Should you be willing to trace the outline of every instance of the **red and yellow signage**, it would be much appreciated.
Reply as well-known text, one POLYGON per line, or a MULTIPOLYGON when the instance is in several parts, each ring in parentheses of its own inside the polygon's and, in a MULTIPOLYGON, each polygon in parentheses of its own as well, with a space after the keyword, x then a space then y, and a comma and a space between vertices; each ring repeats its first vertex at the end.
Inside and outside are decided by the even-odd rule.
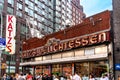
POLYGON ((14 54, 15 52, 15 38, 14 40, 16 33, 16 17, 12 15, 7 15, 6 26, 6 51, 10 53, 10 54, 14 54))
POLYGON ((22 56, 23 58, 32 57, 43 55, 50 53, 54 53, 55 52, 69 50, 73 48, 81 47, 95 44, 100 43, 102 43, 106 41, 109 41, 109 33, 107 32, 102 32, 104 33, 95 34, 87 36, 81 36, 74 38, 70 38, 72 39, 65 40, 50 44, 51 45, 47 45, 40 47, 29 50, 23 52, 22 56))

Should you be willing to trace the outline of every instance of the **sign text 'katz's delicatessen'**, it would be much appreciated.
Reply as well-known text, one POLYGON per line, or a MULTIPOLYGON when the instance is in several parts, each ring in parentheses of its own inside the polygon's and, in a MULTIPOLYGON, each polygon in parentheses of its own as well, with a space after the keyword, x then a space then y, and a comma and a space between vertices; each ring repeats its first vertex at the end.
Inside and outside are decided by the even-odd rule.
POLYGON ((82 36, 74 38, 68 39, 69 40, 56 41, 54 40, 52 44, 51 42, 51 44, 36 48, 35 48, 31 50, 29 50, 23 51, 22 57, 25 58, 34 57, 43 55, 51 53, 53 53, 61 51, 69 50, 73 48, 81 47, 95 44, 99 43, 103 43, 103 42, 111 40, 109 38, 109 32, 102 32, 104 33, 100 33, 87 36, 82 36))

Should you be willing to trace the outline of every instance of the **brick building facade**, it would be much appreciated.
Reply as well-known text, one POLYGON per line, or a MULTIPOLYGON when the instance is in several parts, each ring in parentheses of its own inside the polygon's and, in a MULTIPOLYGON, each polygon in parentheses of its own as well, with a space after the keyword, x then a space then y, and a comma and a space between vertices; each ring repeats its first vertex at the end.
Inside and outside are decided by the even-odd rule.
POLYGON ((90 73, 96 74, 95 78, 100 78, 103 73, 109 73, 109 70, 112 66, 113 68, 113 60, 112 56, 113 56, 112 50, 111 31, 111 27, 110 23, 111 17, 110 18, 111 14, 109 11, 104 11, 104 12, 97 14, 87 18, 80 24, 66 29, 46 36, 40 39, 36 38, 32 38, 23 42, 23 52, 22 54, 23 62, 19 64, 24 67, 23 68, 24 72, 27 71, 25 72, 29 71, 33 73, 33 75, 40 73, 50 74, 52 73, 62 75, 66 75, 64 74, 68 73, 74 74, 75 71, 79 72, 83 79, 84 74, 85 75, 87 75, 87 78, 90 73), (97 71, 95 70, 96 68, 97 70, 97 71))

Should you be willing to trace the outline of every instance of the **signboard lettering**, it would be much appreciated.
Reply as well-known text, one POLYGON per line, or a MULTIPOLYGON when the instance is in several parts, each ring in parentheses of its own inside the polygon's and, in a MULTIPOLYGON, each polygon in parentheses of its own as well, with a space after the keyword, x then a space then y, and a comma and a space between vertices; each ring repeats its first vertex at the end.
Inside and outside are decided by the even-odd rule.
POLYGON ((6 22, 7 20, 6 31, 6 51, 10 53, 10 54, 14 54, 15 52, 15 39, 14 38, 16 34, 16 20, 15 16, 11 15, 7 15, 7 19, 6 22))
POLYGON ((103 32, 103 33, 96 34, 83 37, 71 38, 73 39, 66 40, 58 43, 54 43, 50 45, 43 46, 38 48, 33 49, 35 50, 24 51, 22 55, 22 57, 33 57, 42 55, 46 54, 60 51, 69 50, 73 48, 81 47, 94 44, 101 43, 107 41, 107 33, 103 32))

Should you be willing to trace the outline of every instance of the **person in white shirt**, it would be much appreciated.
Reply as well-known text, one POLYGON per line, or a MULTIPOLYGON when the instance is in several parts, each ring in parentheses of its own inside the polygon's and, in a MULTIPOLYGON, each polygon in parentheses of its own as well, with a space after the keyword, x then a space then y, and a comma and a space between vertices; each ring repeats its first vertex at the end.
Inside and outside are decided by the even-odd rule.
POLYGON ((99 80, 109 80, 109 79, 107 74, 104 74, 102 78, 99 80))
POLYGON ((56 75, 54 80, 59 80, 58 76, 56 75))
POLYGON ((89 80, 95 80, 94 76, 91 74, 89 76, 89 80))
POLYGON ((81 78, 77 73, 76 71, 75 73, 72 80, 83 80, 81 78))

